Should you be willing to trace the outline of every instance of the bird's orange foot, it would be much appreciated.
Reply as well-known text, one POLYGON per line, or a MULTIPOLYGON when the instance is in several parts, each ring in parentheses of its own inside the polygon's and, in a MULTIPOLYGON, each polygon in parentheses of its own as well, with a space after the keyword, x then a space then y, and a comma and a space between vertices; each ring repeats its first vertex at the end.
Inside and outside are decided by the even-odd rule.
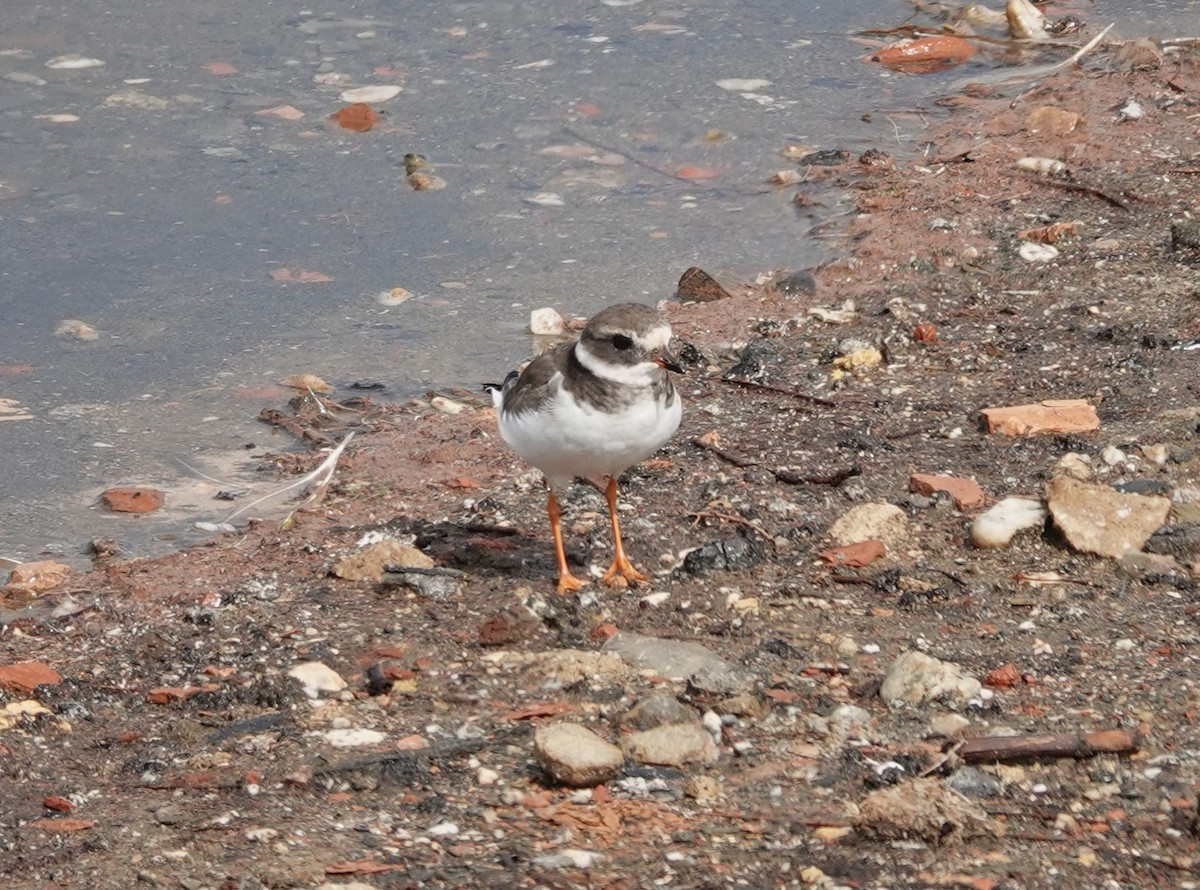
POLYGON ((600 580, 601 584, 608 587, 614 587, 623 589, 633 583, 638 583, 648 581, 648 576, 639 571, 626 559, 614 559, 612 564, 600 580))
POLYGON ((567 595, 580 590, 585 586, 583 582, 576 578, 568 572, 563 572, 559 577, 557 583, 557 592, 561 595, 567 595))

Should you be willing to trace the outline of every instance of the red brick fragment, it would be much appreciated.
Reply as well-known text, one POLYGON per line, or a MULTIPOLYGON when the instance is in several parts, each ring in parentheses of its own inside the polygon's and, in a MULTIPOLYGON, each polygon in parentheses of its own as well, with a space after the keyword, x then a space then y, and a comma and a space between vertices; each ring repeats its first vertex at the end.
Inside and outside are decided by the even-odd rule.
POLYGON ((975 509, 983 506, 986 500, 984 492, 975 480, 949 476, 918 473, 910 477, 910 491, 927 496, 939 491, 949 494, 958 510, 962 511, 975 509))
POLYGON ((36 661, 0 666, 0 687, 21 693, 32 692, 38 685, 58 685, 62 680, 62 676, 45 662, 36 661))

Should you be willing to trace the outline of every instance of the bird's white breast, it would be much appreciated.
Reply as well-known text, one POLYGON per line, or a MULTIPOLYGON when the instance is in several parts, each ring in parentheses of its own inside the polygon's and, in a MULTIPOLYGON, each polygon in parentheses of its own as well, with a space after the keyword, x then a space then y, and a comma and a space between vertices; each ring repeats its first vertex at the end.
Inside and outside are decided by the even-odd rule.
POLYGON ((498 411, 500 434, 517 454, 544 473, 553 487, 561 488, 577 477, 598 480, 606 476, 614 477, 662 447, 674 433, 681 422, 682 406, 678 393, 673 392, 669 400, 650 399, 651 389, 643 390, 646 398, 632 400, 614 413, 607 413, 577 401, 561 387, 561 379, 553 379, 550 388, 552 393, 538 410, 518 413, 498 411))

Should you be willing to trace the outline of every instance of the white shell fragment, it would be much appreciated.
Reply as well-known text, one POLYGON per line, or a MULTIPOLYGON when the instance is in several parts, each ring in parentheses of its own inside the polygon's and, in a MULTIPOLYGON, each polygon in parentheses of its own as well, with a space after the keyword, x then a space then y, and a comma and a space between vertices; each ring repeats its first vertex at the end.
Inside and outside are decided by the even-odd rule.
POLYGON ((55 335, 62 337, 70 337, 82 341, 94 341, 99 338, 99 334, 95 328, 78 319, 65 319, 56 326, 55 335))
POLYGON ((395 85, 375 85, 344 90, 340 95, 340 100, 351 103, 375 103, 384 102, 394 98, 402 92, 402 87, 395 85))
POLYGON ((389 290, 383 291, 377 294, 375 298, 376 302, 384 306, 396 306, 405 302, 412 297, 412 293, 403 287, 394 287, 389 290))
POLYGON ((552 307, 543 307, 532 311, 530 317, 530 332, 536 336, 560 336, 566 331, 566 324, 560 313, 552 307))
POLYGON ((540 192, 524 199, 525 202, 536 206, 565 206, 565 202, 562 197, 555 193, 551 192, 540 192))
POLYGON ((1023 242, 1018 251, 1019 256, 1028 263, 1042 263, 1051 262, 1059 256, 1059 250, 1051 245, 1034 242, 1023 242))
POLYGON ((1129 121, 1141 119, 1144 115, 1144 109, 1137 101, 1130 99, 1118 110, 1117 114, 1119 119, 1129 121))
POLYGON ((1023 40, 1041 40, 1047 37, 1044 14, 1028 0, 1008 0, 1005 11, 1009 30, 1010 37, 1023 40))
POLYGON ((1022 157, 1015 162, 1018 168, 1041 174, 1060 175, 1067 172, 1066 164, 1056 159, 1037 157, 1022 157))
POLYGON ((730 78, 716 81, 716 85, 722 89, 733 92, 754 92, 758 90, 772 85, 774 82, 765 79, 741 78, 730 78))
POLYGON ((48 60, 45 64, 47 68, 63 70, 71 70, 84 69, 104 66, 106 62, 102 60, 83 56, 78 54, 65 54, 48 60))

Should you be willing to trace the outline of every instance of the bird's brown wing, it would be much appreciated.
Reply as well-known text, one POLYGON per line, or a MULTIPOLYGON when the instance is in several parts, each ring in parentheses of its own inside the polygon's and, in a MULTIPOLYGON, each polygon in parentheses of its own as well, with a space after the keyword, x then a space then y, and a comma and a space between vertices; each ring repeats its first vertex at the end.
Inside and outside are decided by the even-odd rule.
POLYGON ((571 344, 567 344, 543 353, 534 359, 515 380, 505 386, 503 397, 503 410, 510 414, 517 415, 537 410, 548 400, 553 398, 561 387, 561 374, 566 366, 571 344))

